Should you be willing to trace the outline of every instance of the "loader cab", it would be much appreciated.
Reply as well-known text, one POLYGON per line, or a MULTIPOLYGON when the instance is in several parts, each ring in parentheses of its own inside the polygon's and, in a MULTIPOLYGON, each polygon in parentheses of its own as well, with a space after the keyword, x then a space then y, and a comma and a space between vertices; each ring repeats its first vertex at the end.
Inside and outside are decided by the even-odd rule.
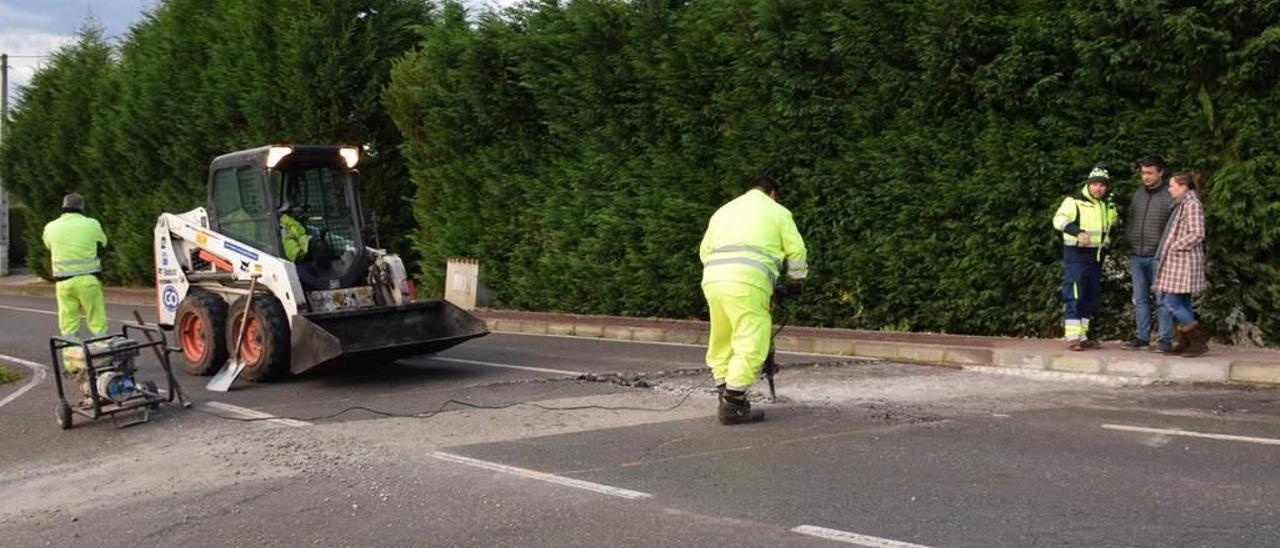
POLYGON ((364 284, 370 260, 361 232, 360 206, 356 186, 358 150, 352 147, 316 146, 267 146, 217 157, 210 167, 209 210, 212 225, 217 231, 275 257, 286 258, 286 244, 281 231, 282 217, 288 216, 301 225, 306 234, 306 244, 294 259, 300 281, 306 290, 327 290, 353 287, 364 284))

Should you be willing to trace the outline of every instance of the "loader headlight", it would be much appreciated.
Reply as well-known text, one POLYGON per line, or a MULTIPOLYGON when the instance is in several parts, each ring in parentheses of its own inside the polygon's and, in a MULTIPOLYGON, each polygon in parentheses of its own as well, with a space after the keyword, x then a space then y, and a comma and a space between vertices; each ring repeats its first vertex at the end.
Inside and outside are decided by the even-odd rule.
POLYGON ((273 146, 269 148, 266 163, 266 168, 273 168, 284 158, 293 152, 292 146, 273 146))
POLYGON ((349 169, 354 169, 359 161, 359 149, 355 147, 341 147, 339 150, 339 154, 344 160, 349 169))

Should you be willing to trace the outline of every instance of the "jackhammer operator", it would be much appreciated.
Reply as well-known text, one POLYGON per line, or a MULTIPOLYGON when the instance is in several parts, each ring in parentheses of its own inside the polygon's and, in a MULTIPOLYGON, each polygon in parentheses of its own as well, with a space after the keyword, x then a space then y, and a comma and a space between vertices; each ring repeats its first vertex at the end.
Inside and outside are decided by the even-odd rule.
MULTIPOLYGON (((80 317, 83 310, 91 336, 105 335, 108 328, 102 284, 99 277, 102 270, 99 252, 108 242, 99 221, 83 215, 85 204, 84 197, 76 192, 64 196, 61 216, 45 225, 42 236, 43 242, 50 251, 52 274, 56 281, 56 295, 59 329, 62 337, 77 338, 80 330, 80 317)), ((87 379, 84 370, 64 359, 64 369, 76 376, 77 383, 87 398, 87 379)))
POLYGON ((710 312, 710 334, 706 361, 720 393, 718 419, 723 426, 763 420, 763 412, 752 410, 745 393, 758 377, 770 346, 771 319, 769 303, 785 261, 789 292, 798 292, 807 274, 807 249, 789 210, 777 203, 778 184, 767 176, 759 176, 752 180, 748 191, 720 208, 712 217, 700 245, 699 254, 704 268, 701 284, 710 312))

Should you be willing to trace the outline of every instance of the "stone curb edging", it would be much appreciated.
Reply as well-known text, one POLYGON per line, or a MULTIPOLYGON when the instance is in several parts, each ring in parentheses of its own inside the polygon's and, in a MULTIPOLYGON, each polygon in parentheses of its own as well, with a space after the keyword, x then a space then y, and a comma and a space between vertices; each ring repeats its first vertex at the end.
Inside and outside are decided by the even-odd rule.
MULTIPOLYGON (((786 335, 778 335, 777 349, 795 352, 884 359, 901 362, 962 367, 989 367, 1095 376, 1100 375, 1134 379, 1150 379, 1189 383, 1233 383, 1280 385, 1280 363, 1234 360, 1209 356, 1192 359, 1154 354, 1144 354, 1137 356, 1114 355, 1100 352, 1072 353, 1019 348, 995 348, 786 335)), ((707 345, 707 332, 703 330, 680 329, 500 318, 485 318, 492 332, 569 336, 635 341, 707 345)))
MULTIPOLYGON (((959 367, 987 366, 1032 371, 1042 371, 1084 375, 1101 375, 1191 383, 1239 383, 1257 385, 1280 386, 1280 362, 1222 358, 1210 356, 1192 359, 1154 354, 1120 355, 1107 352, 1070 353, 1031 348, 948 345, 854 338, 780 334, 776 341, 779 349, 794 352, 883 359, 901 362, 959 367)), ((491 331, 496 332, 568 336, 695 345, 707 345, 705 322, 674 322, 679 328, 652 327, 603 322, 597 317, 583 317, 591 321, 567 321, 501 318, 479 311, 491 331)), ((154 296, 150 291, 107 288, 105 292, 108 303, 154 306, 154 296)), ((54 297, 54 287, 50 284, 22 286, 0 286, 0 295, 54 297)), ((624 318, 610 318, 616 322, 625 322, 624 318)))
MULTIPOLYGON (((105 301, 109 304, 155 306, 155 296, 153 290, 121 290, 117 288, 104 288, 105 301)), ((18 285, 6 285, 0 284, 0 295, 51 298, 55 298, 55 287, 50 283, 44 284, 18 285)))

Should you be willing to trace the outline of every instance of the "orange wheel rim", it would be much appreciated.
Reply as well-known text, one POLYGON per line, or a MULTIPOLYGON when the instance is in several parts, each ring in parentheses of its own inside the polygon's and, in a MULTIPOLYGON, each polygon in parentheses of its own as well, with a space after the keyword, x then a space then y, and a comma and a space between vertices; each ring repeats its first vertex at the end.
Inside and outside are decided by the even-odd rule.
POLYGON ((244 327, 244 337, 240 344, 240 358, 244 360, 247 364, 256 364, 263 354, 261 324, 255 317, 249 317, 247 323, 244 327))
POLYGON ((179 320, 179 332, 184 356, 188 362, 195 363, 201 361, 205 355, 206 350, 205 335, 205 325, 198 313, 187 313, 179 320))

